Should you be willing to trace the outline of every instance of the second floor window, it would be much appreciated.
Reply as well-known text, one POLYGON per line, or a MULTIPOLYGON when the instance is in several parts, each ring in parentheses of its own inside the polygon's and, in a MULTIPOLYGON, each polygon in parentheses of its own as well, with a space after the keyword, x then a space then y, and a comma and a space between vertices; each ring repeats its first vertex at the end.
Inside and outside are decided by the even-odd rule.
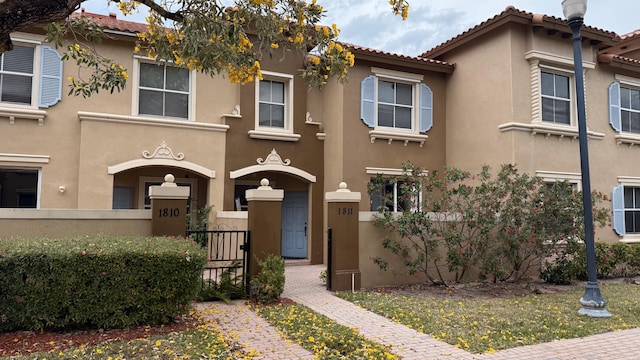
POLYGON ((138 109, 140 115, 151 115, 189 119, 190 85, 190 73, 188 69, 171 66, 140 62, 139 89, 139 105, 138 109))
POLYGON ((0 57, 0 101, 14 103, 31 105, 32 99, 32 85, 34 74, 34 47, 14 46, 13 50, 3 53, 0 57))
POLYGON ((640 90, 622 87, 621 86, 620 92, 621 130, 625 132, 640 133, 640 90))
POLYGON ((399 134, 412 134, 425 133, 433 127, 433 93, 427 85, 421 82, 423 76, 412 74, 396 72, 389 70, 375 68, 376 75, 369 76, 361 81, 361 118, 364 123, 375 131, 388 132, 399 134), (391 74, 385 77, 385 72, 391 74), (406 76, 398 79, 401 75, 406 76))
POLYGON ((270 80, 261 80, 259 87, 259 127, 266 127, 284 129, 285 125, 286 104, 285 103, 285 83, 283 82, 270 80))
POLYGON ((13 50, 0 54, 0 103, 32 107, 49 108, 62 99, 62 62, 59 53, 54 49, 48 46, 24 43, 25 45, 15 44, 13 50))
POLYGON ((400 129, 412 129, 413 97, 413 85, 382 80, 379 80, 378 85, 378 126, 395 128, 400 129))
POLYGON ((571 125, 571 112, 570 83, 568 76, 542 71, 541 75, 542 121, 558 124, 571 125))

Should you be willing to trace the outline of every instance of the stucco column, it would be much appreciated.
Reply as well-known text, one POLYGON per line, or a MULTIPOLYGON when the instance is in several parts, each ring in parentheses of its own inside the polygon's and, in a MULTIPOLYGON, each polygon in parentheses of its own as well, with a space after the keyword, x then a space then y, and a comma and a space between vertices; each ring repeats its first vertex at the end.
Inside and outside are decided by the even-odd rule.
POLYGON ((330 231, 331 246, 328 256, 330 265, 328 286, 330 291, 359 290, 361 286, 361 274, 359 268, 359 224, 358 217, 361 192, 351 192, 347 187, 347 183, 341 182, 337 191, 325 193, 328 215, 328 227, 330 231))
POLYGON ((184 236, 186 231, 187 224, 186 223, 187 203, 190 193, 189 187, 178 186, 175 183, 175 178, 171 173, 164 176, 164 183, 159 186, 151 186, 149 189, 149 196, 151 200, 152 220, 152 235, 157 236, 184 236))
POLYGON ((248 204, 248 230, 250 231, 249 262, 249 273, 252 278, 259 273, 257 259, 261 259, 270 254, 281 255, 281 223, 282 201, 284 197, 284 190, 280 189, 273 190, 269 185, 269 180, 265 178, 260 181, 261 186, 256 189, 247 190, 245 194, 248 204))

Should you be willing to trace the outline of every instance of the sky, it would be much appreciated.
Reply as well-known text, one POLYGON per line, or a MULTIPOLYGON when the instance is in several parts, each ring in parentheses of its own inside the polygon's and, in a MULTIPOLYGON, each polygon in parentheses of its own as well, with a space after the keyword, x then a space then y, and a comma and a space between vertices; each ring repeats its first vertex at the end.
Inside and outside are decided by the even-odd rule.
MULTIPOLYGON (((521 10, 529 12, 550 15, 563 18, 561 0, 410 0, 409 18, 404 22, 399 16, 393 16, 388 0, 317 0, 328 11, 322 24, 329 25, 334 23, 342 30, 338 40, 371 48, 405 55, 416 56, 452 38, 470 28, 504 11, 507 6, 512 5, 521 10)), ((590 0, 588 4, 584 24, 615 32, 620 35, 640 29, 640 0, 590 0)), ((107 7, 107 0, 88 0, 82 5, 87 11, 102 14, 116 11, 114 6, 107 7)), ((144 14, 130 20, 144 22, 144 14)), ((124 17, 118 12, 119 19, 124 17)))

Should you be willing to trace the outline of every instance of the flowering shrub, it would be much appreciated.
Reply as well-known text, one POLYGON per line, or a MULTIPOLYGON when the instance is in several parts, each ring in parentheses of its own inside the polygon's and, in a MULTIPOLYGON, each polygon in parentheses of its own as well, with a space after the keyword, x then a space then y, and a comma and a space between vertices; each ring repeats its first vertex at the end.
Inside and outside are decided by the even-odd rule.
POLYGON ((284 272, 285 263, 283 258, 277 255, 269 254, 262 259, 258 259, 258 263, 260 270, 257 276, 251 280, 252 288, 252 295, 258 303, 264 304, 273 302, 278 299, 284 290, 285 277, 284 272))
POLYGON ((137 325, 166 323, 185 313, 201 285, 202 274, 207 254, 196 244, 181 238, 89 236, 63 239, 4 239, 0 251, 0 331, 74 328, 122 328, 137 325))
MULTIPOLYGON (((380 193, 380 188, 391 181, 397 183, 397 203, 405 205, 400 213, 391 212, 392 206, 381 206, 374 218, 374 224, 387 232, 382 244, 394 255, 400 258, 410 274, 423 274, 433 283, 445 283, 445 272, 454 274, 454 281, 459 282, 473 265, 480 269, 479 278, 501 281, 511 278, 519 279, 533 268, 540 269, 543 259, 558 249, 557 244, 574 244, 583 237, 581 193, 575 192, 567 182, 545 184, 540 178, 518 173, 514 165, 503 165, 494 179, 487 165, 476 175, 454 168, 427 171, 410 163, 405 163, 403 175, 390 179, 385 179, 380 175, 369 184, 369 195, 380 193)), ((592 196, 594 205, 594 219, 598 225, 603 226, 609 217, 609 211, 597 205, 607 198, 600 193, 594 192, 592 196)), ((385 271, 388 267, 388 261, 381 257, 377 257, 373 260, 385 271)), ((385 200, 391 203, 393 193, 385 200)))
POLYGON ((286 305, 278 304, 279 305, 262 307, 257 310, 259 315, 266 319, 275 326, 288 338, 296 342, 306 349, 314 353, 316 359, 387 359, 391 360, 399 358, 383 346, 368 340, 358 334, 356 330, 339 324, 325 316, 317 313, 304 306, 295 304, 286 305))

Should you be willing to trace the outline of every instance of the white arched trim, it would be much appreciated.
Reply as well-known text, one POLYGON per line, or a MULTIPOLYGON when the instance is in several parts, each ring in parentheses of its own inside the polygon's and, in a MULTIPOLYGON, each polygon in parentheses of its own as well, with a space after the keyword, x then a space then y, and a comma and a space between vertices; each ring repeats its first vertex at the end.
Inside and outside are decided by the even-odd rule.
POLYGON ((268 171, 284 173, 291 174, 307 180, 312 183, 316 183, 316 176, 312 175, 305 171, 294 167, 277 164, 266 164, 262 165, 254 165, 250 166, 230 172, 230 178, 233 179, 239 178, 243 176, 259 172, 268 171))
POLYGON ((185 169, 195 172, 201 175, 212 179, 216 177, 215 171, 193 163, 186 161, 179 161, 171 159, 135 159, 108 167, 108 174, 112 175, 128 170, 148 166, 167 166, 185 169))

